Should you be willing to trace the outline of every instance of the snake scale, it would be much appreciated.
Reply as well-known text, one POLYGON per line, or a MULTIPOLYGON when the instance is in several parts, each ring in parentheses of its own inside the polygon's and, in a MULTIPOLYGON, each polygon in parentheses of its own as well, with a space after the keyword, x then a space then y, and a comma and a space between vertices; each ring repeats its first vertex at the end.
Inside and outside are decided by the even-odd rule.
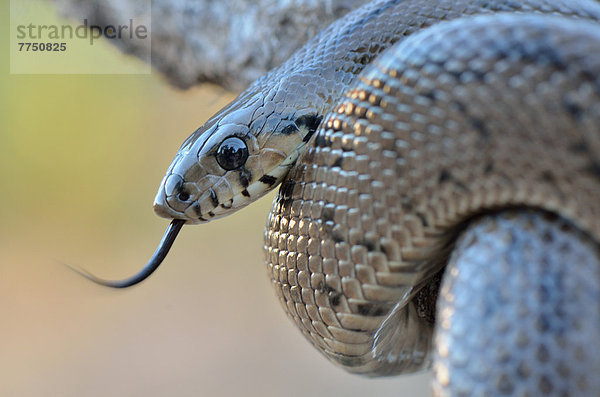
POLYGON ((317 35, 282 65, 261 78, 184 141, 160 186, 154 206, 158 215, 174 219, 155 255, 141 273, 123 281, 105 281, 86 273, 95 282, 123 288, 143 280, 160 264, 183 224, 203 223, 235 212, 283 182, 267 221, 264 245, 268 274, 283 306, 305 337, 328 358, 352 372, 373 376, 411 372, 434 366, 434 391, 440 395, 600 395, 600 33, 600 3, 595 1, 543 0, 376 0, 350 13, 317 35))

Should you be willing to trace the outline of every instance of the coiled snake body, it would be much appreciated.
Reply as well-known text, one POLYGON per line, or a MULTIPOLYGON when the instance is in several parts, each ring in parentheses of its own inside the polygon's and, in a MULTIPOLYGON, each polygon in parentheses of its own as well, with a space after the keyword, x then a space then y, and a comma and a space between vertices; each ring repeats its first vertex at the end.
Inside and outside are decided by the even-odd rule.
MULTIPOLYGON (((177 219, 148 267, 156 268, 183 223, 200 223, 234 212, 284 181, 267 222, 265 249, 268 271, 282 304, 304 335, 328 358, 353 372, 371 375, 395 374, 427 368, 435 357, 435 390, 440 394, 463 395, 600 395, 600 162, 600 4, 594 1, 382 0, 365 5, 323 31, 283 65, 264 76, 184 142, 161 185, 154 204, 158 215, 177 219)), ((96 280, 111 286, 128 286, 150 274, 151 270, 122 283, 96 280)))

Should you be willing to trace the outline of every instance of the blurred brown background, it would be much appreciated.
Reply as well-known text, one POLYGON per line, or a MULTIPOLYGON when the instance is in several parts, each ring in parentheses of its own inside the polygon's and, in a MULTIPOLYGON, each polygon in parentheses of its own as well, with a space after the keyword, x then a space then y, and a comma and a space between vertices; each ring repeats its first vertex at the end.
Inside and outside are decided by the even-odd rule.
MULTIPOLYGON (((2 72, 0 76, 0 219, 0 396, 194 396, 203 395, 310 396, 429 395, 429 374, 370 380, 347 374, 328 362, 308 344, 280 308, 266 276, 262 251, 262 232, 273 194, 229 218, 204 225, 185 228, 163 266, 148 281, 128 290, 111 290, 95 285, 64 268, 60 263, 79 264, 105 278, 124 278, 139 270, 154 250, 168 222, 154 215, 151 206, 155 191, 176 150, 184 138, 235 95, 211 86, 180 93, 169 87, 158 75, 9 75, 8 1, 2 2, 2 72)), ((106 44, 97 46, 108 62, 128 62, 134 67, 140 63, 106 44)), ((61 21, 48 7, 49 17, 61 21)))

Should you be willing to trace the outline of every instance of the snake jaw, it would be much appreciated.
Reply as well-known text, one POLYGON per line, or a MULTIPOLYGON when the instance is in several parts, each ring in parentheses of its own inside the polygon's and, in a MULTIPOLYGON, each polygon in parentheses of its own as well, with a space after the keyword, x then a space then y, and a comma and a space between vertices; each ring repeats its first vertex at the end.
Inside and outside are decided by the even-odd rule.
POLYGON ((203 175, 196 183, 180 175, 178 166, 170 168, 171 172, 163 178, 153 204, 154 211, 160 217, 172 219, 183 219, 188 224, 198 224, 203 223, 226 216, 246 206, 271 191, 282 181, 296 161, 305 146, 304 142, 287 156, 281 151, 274 149, 264 149, 259 156, 252 156, 259 158, 258 162, 255 166, 256 173, 248 173, 248 180, 246 185, 240 184, 240 177, 239 173, 232 171, 220 176, 208 175, 204 172, 194 172, 203 175), (263 164, 270 165, 266 172, 263 168, 263 164))

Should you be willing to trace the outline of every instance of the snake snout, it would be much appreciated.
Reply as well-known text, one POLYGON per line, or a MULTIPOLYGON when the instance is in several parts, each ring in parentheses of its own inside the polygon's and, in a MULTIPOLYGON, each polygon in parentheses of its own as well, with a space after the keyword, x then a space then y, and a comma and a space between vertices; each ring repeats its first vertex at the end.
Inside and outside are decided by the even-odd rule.
POLYGON ((172 214, 170 210, 165 204, 164 197, 161 193, 163 192, 159 191, 153 203, 153 208, 155 213, 159 216, 163 218, 173 219, 171 218, 173 218, 172 214))
POLYGON ((185 219, 184 211, 189 206, 193 196, 184 185, 184 180, 179 174, 170 174, 165 176, 155 197, 153 205, 154 210, 157 215, 164 218, 175 219, 185 219))
POLYGON ((156 214, 164 218, 185 220, 189 224, 203 223, 228 214, 233 206, 233 193, 229 184, 225 178, 212 175, 205 176, 196 181, 188 181, 178 173, 170 173, 163 180, 155 197, 153 206, 156 214))

